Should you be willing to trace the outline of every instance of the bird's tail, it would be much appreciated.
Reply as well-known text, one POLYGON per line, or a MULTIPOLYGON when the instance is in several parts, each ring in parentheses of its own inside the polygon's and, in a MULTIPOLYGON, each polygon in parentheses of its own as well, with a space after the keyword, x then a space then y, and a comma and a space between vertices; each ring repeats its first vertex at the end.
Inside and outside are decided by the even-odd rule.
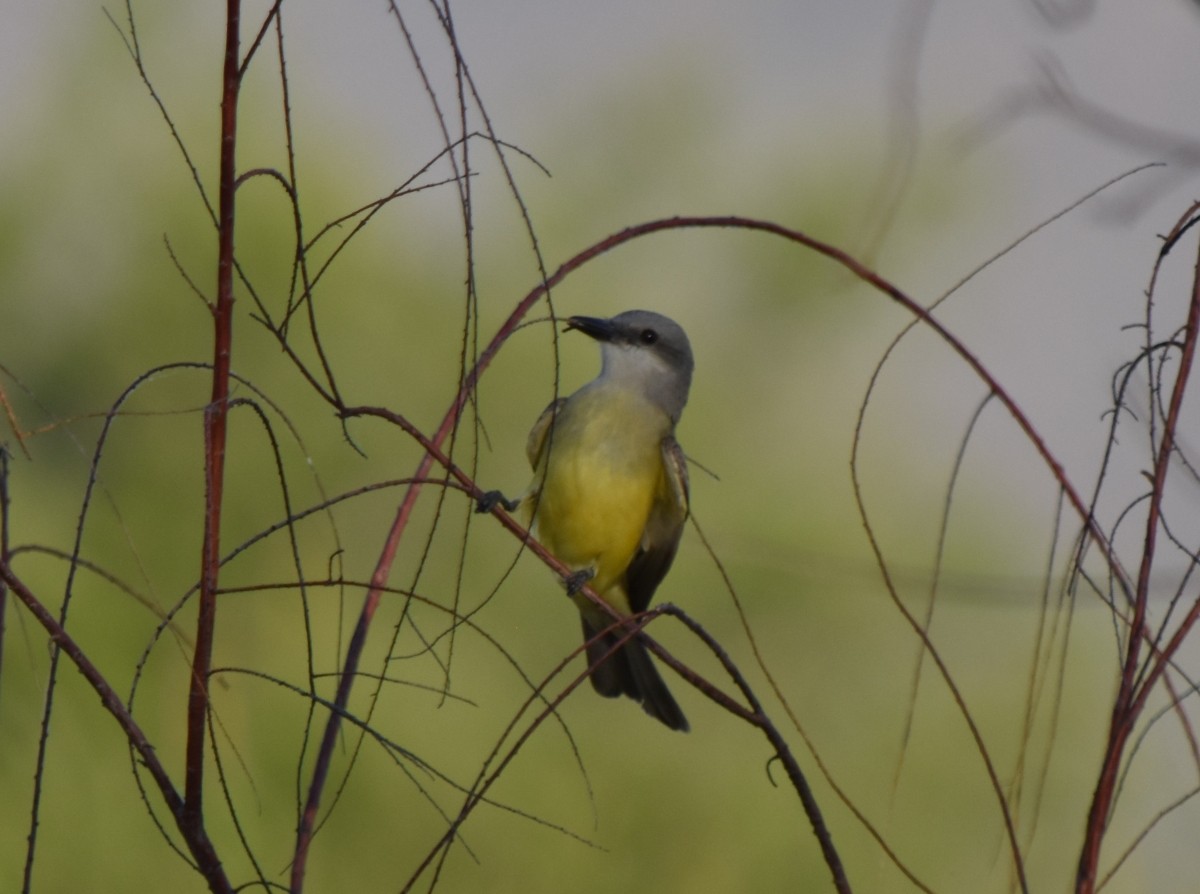
POLYGON ((612 698, 625 695, 640 703, 645 712, 672 729, 685 732, 689 730, 688 721, 661 677, 644 645, 636 638, 628 641, 614 652, 609 653, 621 638, 615 631, 596 636, 604 627, 593 627, 585 617, 583 621, 583 631, 587 646, 587 659, 592 669, 590 678, 595 691, 605 697, 612 698))

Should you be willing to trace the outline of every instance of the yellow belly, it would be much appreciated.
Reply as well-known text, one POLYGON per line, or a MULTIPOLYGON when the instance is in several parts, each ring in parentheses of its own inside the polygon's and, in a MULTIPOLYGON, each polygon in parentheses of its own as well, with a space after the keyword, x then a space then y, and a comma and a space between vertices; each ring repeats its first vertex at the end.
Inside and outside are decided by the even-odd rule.
POLYGON ((639 545, 654 501, 664 485, 660 442, 669 430, 669 422, 660 411, 623 392, 585 392, 575 394, 559 415, 548 449, 535 516, 537 535, 551 552, 574 570, 592 569, 592 588, 619 610, 629 611, 623 588, 617 587, 639 545))

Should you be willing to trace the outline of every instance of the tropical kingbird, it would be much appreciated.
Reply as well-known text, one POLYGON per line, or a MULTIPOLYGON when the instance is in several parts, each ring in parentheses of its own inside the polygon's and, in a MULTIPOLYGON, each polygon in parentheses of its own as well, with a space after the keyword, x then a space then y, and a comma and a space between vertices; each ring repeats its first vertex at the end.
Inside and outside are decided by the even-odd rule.
MULTIPOLYGON (((575 316, 567 320, 567 328, 582 332, 600 343, 602 362, 600 375, 571 395, 554 401, 543 413, 529 434, 525 452, 534 470, 533 482, 519 501, 503 501, 512 510, 521 505, 543 545, 573 572, 566 585, 581 613, 593 688, 604 697, 628 696, 639 702, 647 713, 674 730, 688 731, 687 720, 657 671, 643 643, 636 636, 608 655, 627 632, 611 629, 614 620, 579 592, 585 584, 622 615, 645 611, 674 559, 688 511, 688 481, 685 458, 673 434, 688 397, 694 362, 687 336, 677 323, 657 313, 632 309, 609 319, 575 316)), ((492 493, 480 501, 483 511, 504 498, 492 493)))

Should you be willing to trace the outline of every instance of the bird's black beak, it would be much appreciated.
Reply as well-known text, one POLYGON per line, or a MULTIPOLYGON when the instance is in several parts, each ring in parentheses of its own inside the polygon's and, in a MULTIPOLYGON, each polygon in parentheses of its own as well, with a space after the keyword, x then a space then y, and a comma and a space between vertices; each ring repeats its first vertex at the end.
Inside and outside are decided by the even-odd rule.
POLYGON ((573 316, 568 318, 565 331, 575 329, 598 341, 607 342, 614 340, 616 329, 611 320, 584 316, 573 316))

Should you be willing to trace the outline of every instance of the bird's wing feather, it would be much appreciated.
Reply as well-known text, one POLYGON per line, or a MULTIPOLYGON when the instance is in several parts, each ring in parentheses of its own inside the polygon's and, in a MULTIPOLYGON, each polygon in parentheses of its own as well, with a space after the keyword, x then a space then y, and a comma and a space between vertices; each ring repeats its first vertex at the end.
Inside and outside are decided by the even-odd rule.
POLYGON ((551 402, 542 413, 530 431, 526 444, 526 455, 531 467, 536 470, 542 457, 554 419, 566 402, 567 398, 561 397, 551 402))
POLYGON ((675 556, 689 509, 689 491, 686 461, 682 449, 672 435, 662 440, 661 448, 666 491, 655 500, 638 550, 626 571, 625 584, 631 610, 635 612, 646 611, 656 589, 669 570, 675 556))

